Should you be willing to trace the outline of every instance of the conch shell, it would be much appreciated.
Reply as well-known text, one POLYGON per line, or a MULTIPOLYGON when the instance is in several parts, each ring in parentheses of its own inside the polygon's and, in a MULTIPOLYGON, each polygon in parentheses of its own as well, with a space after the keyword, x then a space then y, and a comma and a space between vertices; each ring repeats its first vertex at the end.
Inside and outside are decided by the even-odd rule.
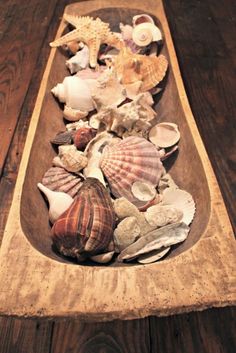
POLYGON ((71 15, 64 14, 64 19, 75 27, 76 29, 66 34, 60 38, 50 43, 50 46, 55 47, 61 46, 65 44, 74 40, 81 41, 86 44, 89 48, 89 58, 90 66, 94 68, 97 64, 97 58, 99 49, 101 44, 105 43, 109 45, 113 46, 119 49, 124 45, 120 37, 111 31, 108 23, 104 23, 101 19, 97 18, 95 20, 91 17, 82 17, 71 15))
POLYGON ((113 231, 115 224, 115 215, 110 197, 107 191, 99 181, 93 178, 88 178, 84 183, 78 193, 78 196, 70 207, 54 224, 52 230, 52 239, 54 244, 60 253, 66 256, 77 258, 78 261, 82 261, 88 257, 94 255, 107 251, 107 249, 112 239, 113 231))

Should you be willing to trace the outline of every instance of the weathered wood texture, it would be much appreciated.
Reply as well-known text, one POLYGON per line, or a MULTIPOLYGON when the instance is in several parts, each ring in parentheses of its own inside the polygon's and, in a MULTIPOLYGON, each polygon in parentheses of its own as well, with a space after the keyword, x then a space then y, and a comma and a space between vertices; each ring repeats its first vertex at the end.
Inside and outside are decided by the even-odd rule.
MULTIPOLYGON (((236 93, 235 82, 232 81, 236 58, 235 51, 235 5, 233 0, 217 1, 210 0, 198 1, 174 1, 164 0, 165 7, 185 85, 194 115, 212 163, 225 200, 234 230, 236 229, 235 186, 235 150, 232 139, 235 135, 235 99, 230 98, 236 93), (214 63, 214 71, 211 70, 210 62, 214 63), (209 69, 211 74, 207 75, 209 69)), ((4 228, 11 201, 29 120, 31 115, 49 50, 47 43, 54 38, 64 7, 69 1, 56 1, 41 2, 32 0, 24 13, 25 17, 18 16, 18 9, 25 4, 21 1, 5 1, 1 5, 1 39, 5 36, 11 41, 3 46, 1 41, 1 99, 1 104, 8 111, 9 105, 5 98, 6 92, 21 91, 23 105, 15 104, 12 97, 11 103, 15 108, 14 123, 19 122, 12 140, 13 130, 2 140, 3 133, 8 127, 8 120, 1 127, 1 148, 3 157, 9 151, 0 186, 0 239, 4 228), (14 75, 8 75, 6 81, 2 74, 5 70, 6 51, 13 55, 9 48, 17 44, 20 49, 24 43, 25 37, 18 37, 18 44, 14 42, 14 33, 10 36, 18 19, 18 29, 27 22, 27 17, 36 19, 41 27, 42 48, 39 44, 32 51, 32 46, 36 45, 31 36, 37 34, 29 30, 28 45, 32 54, 28 59, 35 68, 28 77, 25 69, 19 84, 14 78, 14 75), (48 6, 54 6, 54 14, 46 11, 45 22, 41 23, 39 9, 41 5, 42 10, 48 6), (30 83, 28 91, 23 89, 30 83)), ((208 310, 204 312, 161 318, 150 318, 150 345, 147 339, 143 351, 168 353, 172 352, 205 353, 233 353, 236 349, 234 321, 236 310, 228 308, 208 310)), ((1 318, 0 323, 0 353, 6 353, 59 352, 51 349, 48 340, 53 342, 53 347, 58 348, 61 341, 60 353, 79 352, 81 339, 81 325, 77 323, 46 324, 41 321, 1 318), (66 332, 62 338, 62 331, 66 332), (73 342, 69 339, 73 335, 73 342)), ((148 326, 140 323, 141 331, 135 335, 136 319, 129 327, 129 332, 124 321, 115 333, 114 323, 104 324, 83 325, 86 332, 84 336, 92 339, 95 327, 106 335, 111 335, 114 343, 118 331, 121 342, 127 342, 125 349, 118 349, 114 352, 133 351, 129 349, 130 337, 141 346, 148 326)), ((14 67, 18 66, 22 54, 16 58, 14 67)), ((103 347, 101 352, 112 352, 112 350, 103 347)))

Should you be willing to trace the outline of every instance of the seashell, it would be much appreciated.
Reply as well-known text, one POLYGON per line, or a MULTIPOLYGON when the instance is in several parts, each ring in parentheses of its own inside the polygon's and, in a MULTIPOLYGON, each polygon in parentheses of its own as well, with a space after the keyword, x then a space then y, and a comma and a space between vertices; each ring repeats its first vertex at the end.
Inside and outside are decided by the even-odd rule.
POLYGON ((145 23, 149 23, 154 24, 154 19, 153 21, 152 17, 147 14, 139 14, 141 15, 137 15, 133 17, 132 22, 133 26, 140 25, 138 24, 145 23))
POLYGON ((120 222, 117 227, 114 231, 114 240, 115 246, 118 252, 120 252, 127 247, 136 241, 139 236, 140 236, 141 232, 139 225, 138 225, 136 217, 127 217, 120 222))
POLYGON ((90 258, 92 261, 103 264, 107 263, 111 261, 115 253, 115 251, 110 251, 112 252, 108 252, 92 256, 90 258))
POLYGON ((73 138, 74 132, 72 131, 63 131, 65 132, 60 132, 51 140, 49 141, 53 144, 58 145, 62 145, 71 144, 73 142, 73 138))
POLYGON ((117 78, 116 74, 111 70, 107 70, 103 72, 103 74, 97 79, 97 83, 96 88, 92 89, 92 97, 96 105, 96 109, 100 109, 105 106, 106 107, 110 105, 117 106, 123 102, 126 98, 126 93, 124 88, 120 83, 117 78))
POLYGON ((72 109, 72 108, 65 105, 64 108, 63 115, 66 120, 71 121, 77 121, 84 118, 88 115, 88 114, 87 110, 86 112, 80 110, 72 109))
POLYGON ((155 186, 149 183, 140 181, 137 181, 132 184, 131 191, 134 197, 141 201, 150 201, 154 199, 157 193, 155 186))
POLYGON ((154 250, 146 254, 140 255, 137 259, 138 262, 142 264, 147 264, 155 262, 159 260, 165 256, 170 250, 170 247, 168 247, 163 249, 163 248, 156 250, 154 250))
POLYGON ((102 184, 97 180, 93 178, 88 178, 80 189, 76 198, 70 207, 54 224, 52 230, 52 239, 54 244, 60 253, 66 256, 77 258, 78 261, 83 260, 87 257, 98 254, 102 252, 106 252, 112 239, 114 226, 115 226, 115 216, 110 196, 102 184))
POLYGON ((84 46, 81 50, 77 51, 75 55, 70 58, 70 59, 66 61, 66 65, 70 71, 71 74, 77 73, 78 71, 86 68, 89 64, 89 50, 87 46, 85 44, 84 46))
POLYGON ((123 42, 118 35, 112 32, 111 31, 108 23, 104 23, 100 18, 93 19, 92 17, 87 16, 78 17, 80 16, 70 15, 64 14, 64 19, 75 27, 74 30, 66 34, 60 38, 50 43, 50 47, 56 47, 61 46, 70 42, 74 40, 81 41, 86 44, 89 48, 89 58, 90 66, 94 68, 97 64, 97 58, 99 50, 101 44, 105 43, 109 45, 113 46, 119 49, 124 45, 123 42))
POLYGON ((180 133, 176 124, 172 123, 162 122, 164 123, 155 124, 157 125, 153 126, 149 132, 149 140, 156 146, 162 148, 166 148, 170 147, 174 145, 179 141, 180 137, 180 133))
POLYGON ((177 223, 165 226, 154 230, 138 239, 135 243, 132 244, 121 252, 118 257, 118 261, 129 260, 127 259, 132 259, 148 252, 170 246, 184 241, 186 238, 190 229, 185 223, 181 222, 182 223, 177 223))
POLYGON ((183 211, 174 207, 166 206, 157 204, 148 208, 146 212, 144 214, 147 221, 151 226, 160 227, 162 227, 168 224, 180 222, 183 217, 183 211))
POLYGON ((82 79, 95 79, 99 78, 105 69, 105 67, 101 66, 99 66, 96 70, 90 69, 92 68, 88 68, 78 71, 75 76, 76 76, 82 79))
POLYGON ((79 129, 78 129, 74 135, 73 139, 74 141, 75 146, 80 150, 84 150, 89 141, 93 139, 96 135, 96 130, 90 127, 83 127, 79 129))
POLYGON ((149 22, 145 22, 135 26, 133 31, 132 34, 132 38, 135 44, 141 47, 146 46, 153 42, 154 41, 158 41, 162 40, 162 36, 161 32, 158 27, 153 24, 149 22))
POLYGON ((158 192, 162 194, 163 194, 163 191, 167 188, 177 189, 179 188, 177 184, 175 183, 173 179, 169 173, 164 173, 164 174, 161 178, 158 185, 158 192))
POLYGON ((144 138, 133 136, 129 136, 113 146, 106 146, 103 151, 100 164, 101 169, 106 177, 112 192, 115 197, 125 197, 134 204, 142 206, 143 203, 135 198, 132 193, 131 188, 134 182, 138 181, 147 182, 156 187, 163 172, 163 167, 159 153, 153 145, 144 138))
POLYGON ((188 225, 192 222, 195 212, 196 208, 195 207, 195 203, 191 194, 184 190, 173 188, 168 188, 163 191, 163 198, 161 202, 161 205, 168 205, 176 208, 182 211, 183 212, 183 216, 181 220, 183 222, 188 225))
POLYGON ((59 155, 53 159, 53 164, 57 166, 65 168, 66 170, 70 172, 77 173, 84 168, 87 164, 87 159, 83 152, 77 150, 75 145, 62 145, 60 146, 59 147, 59 155))
POLYGON ((65 103, 70 108, 84 112, 88 112, 94 110, 95 108, 92 98, 90 90, 86 82, 80 78, 76 76, 69 76, 65 77, 62 83, 58 83, 51 91, 59 100, 61 103, 65 103))
POLYGON ((88 121, 79 120, 79 121, 71 123, 66 124, 66 129, 67 131, 71 131, 75 132, 77 130, 81 128, 88 127, 89 127, 88 121))
POLYGON ((51 190, 40 183, 36 184, 40 190, 41 191, 42 191, 47 198, 49 203, 49 218, 52 223, 54 223, 70 206, 73 202, 73 198, 69 195, 67 193, 54 191, 51 190))
POLYGON ((140 92, 145 92, 151 89, 161 82, 165 76, 167 70, 168 64, 167 60, 164 55, 154 56, 148 56, 137 54, 133 54, 129 48, 125 48, 120 50, 120 52, 116 59, 114 64, 114 68, 120 81, 124 86, 129 85, 138 81, 142 81, 140 88, 140 92))
POLYGON ((83 181, 82 177, 71 173, 60 167, 51 167, 44 175, 42 179, 42 184, 48 188, 53 191, 63 192, 68 194, 73 198, 75 197, 79 189, 82 185, 83 181))

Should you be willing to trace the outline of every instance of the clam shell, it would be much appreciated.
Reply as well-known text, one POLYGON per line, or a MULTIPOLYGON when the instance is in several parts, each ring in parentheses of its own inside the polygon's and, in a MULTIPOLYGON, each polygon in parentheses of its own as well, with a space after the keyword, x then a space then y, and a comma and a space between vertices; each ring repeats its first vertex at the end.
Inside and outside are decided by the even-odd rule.
POLYGON ((147 182, 154 186, 157 185, 163 172, 163 167, 159 153, 153 145, 145 139, 140 137, 132 136, 124 139, 113 146, 107 146, 104 148, 100 163, 100 166, 107 179, 113 195, 117 197, 124 197, 135 204, 142 206, 143 203, 135 198, 132 193, 131 188, 133 184, 138 181, 147 182))
POLYGON ((173 224, 160 228, 154 230, 138 239, 135 243, 132 244, 121 252, 118 257, 118 261, 121 261, 131 259, 154 250, 160 249, 163 247, 168 247, 172 245, 176 244, 185 240, 189 232, 189 228, 186 224, 182 222, 183 223, 177 223, 173 224))
POLYGON ((106 251, 112 239, 114 226, 115 226, 115 215, 110 197, 107 191, 99 181, 93 178, 88 178, 80 189, 76 198, 68 210, 64 212, 54 224, 52 228, 52 240, 59 252, 66 256, 73 257, 79 259, 98 254, 106 251))
POLYGON ((180 133, 176 124, 172 123, 163 122, 153 126, 149 132, 149 139, 152 143, 158 147, 165 148, 166 148, 170 147, 174 145, 179 141, 180 137, 180 133))
POLYGON ((163 197, 161 203, 163 205, 168 205, 176 208, 182 211, 183 212, 183 216, 181 220, 183 222, 188 225, 191 223, 194 217, 195 212, 196 208, 195 207, 195 203, 191 194, 184 190, 173 188, 168 188, 163 191, 163 197))
POLYGON ((156 250, 154 250, 149 253, 141 255, 138 257, 137 261, 142 264, 147 264, 155 262, 159 260, 163 257, 170 251, 170 247, 168 247, 163 249, 163 248, 156 250))
POLYGON ((82 185, 83 181, 81 177, 77 175, 71 173, 67 171, 63 168, 57 167, 51 167, 44 175, 42 179, 42 184, 48 188, 53 191, 64 192, 68 194, 72 197, 74 198, 76 195, 79 189, 82 185))

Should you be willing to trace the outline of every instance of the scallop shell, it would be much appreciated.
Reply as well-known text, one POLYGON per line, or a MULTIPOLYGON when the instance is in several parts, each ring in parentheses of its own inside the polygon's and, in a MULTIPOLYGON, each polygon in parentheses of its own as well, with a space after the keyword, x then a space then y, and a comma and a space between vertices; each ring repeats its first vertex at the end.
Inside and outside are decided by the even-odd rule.
POLYGON ((96 67, 97 63, 97 58, 99 49, 101 44, 105 43, 111 45, 115 47, 120 48, 124 45, 120 37, 111 31, 108 23, 104 23, 100 18, 93 19, 92 17, 82 17, 71 15, 64 14, 64 19, 75 27, 77 28, 66 34, 60 38, 50 43, 50 46, 55 47, 61 46, 70 42, 74 40, 81 41, 86 44, 89 48, 89 61, 91 67, 96 67))
POLYGON ((118 257, 118 261, 129 260, 154 250, 160 249, 163 247, 168 247, 172 245, 176 244, 185 240, 187 236, 189 231, 189 227, 184 223, 177 223, 169 225, 154 230, 138 239, 137 241, 122 251, 118 257))
POLYGON ((182 211, 183 213, 183 217, 181 221, 188 225, 192 222, 195 212, 195 203, 191 194, 184 190, 173 188, 168 188, 163 191, 163 199, 162 197, 161 205, 168 205, 176 208, 182 211))
POLYGON ((155 124, 157 125, 153 126, 149 132, 149 139, 152 143, 158 147, 165 148, 166 148, 170 147, 174 145, 179 141, 180 137, 180 133, 177 125, 173 123, 163 122, 164 123, 155 124))
POLYGON ((153 42, 154 41, 158 41, 162 40, 162 36, 161 32, 158 27, 153 24, 149 22, 147 22, 136 25, 133 31, 132 36, 134 43, 142 47, 142 46, 146 46, 153 42))
POLYGON ((138 181, 147 182, 154 186, 157 185, 163 172, 163 167, 159 153, 153 145, 145 139, 140 137, 132 136, 124 139, 113 146, 107 146, 104 148, 100 163, 101 168, 108 181, 109 185, 114 196, 119 197, 125 197, 130 201, 138 205, 142 206, 144 203, 136 199, 133 195, 131 189, 134 182, 138 181))
POLYGON ((78 196, 68 210, 64 212, 54 224, 52 230, 52 239, 55 246, 61 254, 76 258, 80 261, 89 256, 95 255, 106 251, 112 239, 113 231, 115 224, 115 215, 110 197, 107 191, 101 183, 97 180, 89 177, 84 183, 78 193, 78 196))
POLYGON ((77 150, 76 146, 74 145, 63 145, 59 146, 59 155, 53 159, 53 164, 64 168, 68 171, 70 172, 77 173, 84 168, 87 164, 87 159, 83 152, 77 150))
POLYGON ((76 195, 79 189, 82 185, 83 181, 82 177, 71 173, 60 167, 51 167, 44 175, 42 179, 42 184, 48 188, 53 191, 64 192, 68 194, 72 197, 74 198, 76 195))

